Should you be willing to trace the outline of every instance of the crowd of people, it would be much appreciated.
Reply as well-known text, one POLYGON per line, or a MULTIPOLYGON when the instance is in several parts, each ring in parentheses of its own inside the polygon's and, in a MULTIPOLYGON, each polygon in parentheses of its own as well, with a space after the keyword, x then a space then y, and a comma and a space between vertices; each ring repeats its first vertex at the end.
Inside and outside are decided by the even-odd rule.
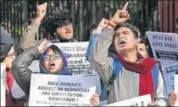
MULTIPOLYGON (((142 37, 137 27, 127 22, 129 20, 130 16, 127 10, 128 1, 121 10, 119 9, 117 10, 111 19, 107 19, 103 18, 99 24, 91 29, 90 30, 90 39, 87 52, 86 53, 86 57, 89 62, 94 70, 100 78, 101 84, 101 95, 97 94, 92 95, 91 102, 94 106, 99 106, 102 101, 107 100, 107 104, 108 104, 143 95, 150 94, 152 101, 148 106, 173 106, 177 99, 177 93, 172 92, 167 99, 166 94, 166 88, 165 81, 161 67, 160 62, 150 57, 148 53, 149 47, 148 42, 140 37, 142 37)), ((67 75, 72 75, 72 73, 68 67, 66 58, 64 54, 60 48, 54 45, 46 46, 51 42, 59 43, 64 42, 77 42, 74 36, 72 21, 72 16, 71 18, 68 9, 56 9, 53 14, 49 17, 47 19, 43 20, 46 14, 47 8, 47 2, 36 6, 36 10, 37 15, 32 21, 30 25, 26 28, 23 34, 17 51, 14 48, 13 41, 1 25, 1 62, 6 64, 7 71, 6 80, 7 87, 6 104, 8 106, 23 106, 28 105, 30 87, 30 83, 31 75, 33 72, 33 67, 30 67, 33 62, 37 59, 39 66, 39 72, 44 74, 67 75), (45 37, 47 38, 39 41, 34 40, 40 26, 43 26, 48 33, 50 35, 45 37), (16 57, 16 51, 18 52, 16 57)))

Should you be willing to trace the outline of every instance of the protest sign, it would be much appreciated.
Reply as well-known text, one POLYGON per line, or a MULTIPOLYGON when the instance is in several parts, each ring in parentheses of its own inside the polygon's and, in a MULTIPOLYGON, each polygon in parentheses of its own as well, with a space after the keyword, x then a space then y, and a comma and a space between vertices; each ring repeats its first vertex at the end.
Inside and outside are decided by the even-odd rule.
POLYGON ((63 52, 65 55, 66 56, 69 68, 72 70, 72 74, 74 75, 77 74, 81 75, 86 74, 91 74, 92 72, 91 66, 89 62, 87 61, 86 56, 86 51, 88 46, 88 42, 73 42, 71 43, 55 43, 55 45, 59 47, 63 52))
POLYGON ((163 74, 166 81, 167 94, 169 95, 173 90, 174 86, 174 74, 176 70, 178 70, 177 66, 178 62, 178 38, 177 34, 173 33, 155 32, 147 31, 146 34, 148 38, 153 54, 154 58, 160 61, 163 69, 163 74))
MULTIPOLYGON (((178 74, 176 74, 175 77, 175 82, 174 80, 175 86, 175 91, 177 94, 178 96, 178 74)), ((173 106, 178 106, 178 100, 177 98, 176 104, 173 106)))
POLYGON ((6 85, 6 79, 5 81, 6 77, 6 67, 5 63, 1 63, 1 106, 5 106, 6 100, 5 101, 6 97, 6 87, 5 89, 6 85))
POLYGON ((30 94, 29 101, 29 105, 32 106, 87 106, 92 105, 91 102, 91 98, 93 94, 94 94, 96 89, 95 82, 95 76, 81 76, 73 75, 75 76, 65 75, 61 75, 43 74, 32 74, 31 79, 30 94))
POLYGON ((172 91, 173 93, 174 87, 174 79, 175 81, 174 76, 176 71, 177 73, 178 69, 178 63, 174 63, 172 64, 168 64, 170 65, 163 66, 163 71, 164 77, 166 81, 167 92, 168 96, 172 91))
POLYGON ((148 95, 147 95, 136 97, 129 99, 128 99, 114 103, 106 105, 104 106, 147 106, 150 102, 151 104, 151 97, 149 93, 148 95))
POLYGON ((178 62, 178 38, 177 34, 173 33, 156 32, 153 32, 147 31, 146 34, 149 40, 154 57, 156 59, 161 61, 162 65, 166 65, 174 62, 178 62))

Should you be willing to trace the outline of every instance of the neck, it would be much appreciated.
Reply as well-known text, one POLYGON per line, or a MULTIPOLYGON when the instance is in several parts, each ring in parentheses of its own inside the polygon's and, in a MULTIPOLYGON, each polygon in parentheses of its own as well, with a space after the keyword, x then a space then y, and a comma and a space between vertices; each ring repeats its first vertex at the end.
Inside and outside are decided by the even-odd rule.
POLYGON ((120 54, 126 61, 133 62, 134 63, 138 60, 137 55, 137 51, 135 50, 131 51, 131 50, 127 51, 126 51, 120 54))

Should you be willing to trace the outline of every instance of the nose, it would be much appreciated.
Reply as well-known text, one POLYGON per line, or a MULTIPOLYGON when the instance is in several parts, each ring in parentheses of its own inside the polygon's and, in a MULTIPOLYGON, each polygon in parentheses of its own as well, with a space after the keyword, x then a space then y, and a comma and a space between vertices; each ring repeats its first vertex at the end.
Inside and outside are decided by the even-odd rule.
POLYGON ((51 56, 49 60, 51 61, 55 59, 51 56))
POLYGON ((70 29, 71 27, 70 23, 69 25, 68 23, 65 27, 66 29, 70 29))
POLYGON ((121 33, 119 37, 119 39, 122 39, 124 36, 125 35, 121 33))

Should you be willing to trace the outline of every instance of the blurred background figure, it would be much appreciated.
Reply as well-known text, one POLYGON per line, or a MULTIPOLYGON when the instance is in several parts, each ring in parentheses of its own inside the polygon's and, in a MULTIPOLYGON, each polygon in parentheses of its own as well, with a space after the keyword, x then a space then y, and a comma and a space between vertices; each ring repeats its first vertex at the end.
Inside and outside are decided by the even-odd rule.
POLYGON ((1 32, 0 36, 1 36, 0 42, 0 46, 1 52, 0 59, 1 63, 5 63, 6 67, 6 86, 7 84, 6 90, 7 94, 6 95, 6 106, 22 106, 25 104, 22 102, 17 100, 20 100, 23 96, 24 98, 25 94, 22 90, 18 85, 15 80, 11 72, 12 62, 14 61, 15 57, 15 51, 13 43, 13 41, 6 31, 4 29, 1 25, 0 27, 0 32, 1 32))

